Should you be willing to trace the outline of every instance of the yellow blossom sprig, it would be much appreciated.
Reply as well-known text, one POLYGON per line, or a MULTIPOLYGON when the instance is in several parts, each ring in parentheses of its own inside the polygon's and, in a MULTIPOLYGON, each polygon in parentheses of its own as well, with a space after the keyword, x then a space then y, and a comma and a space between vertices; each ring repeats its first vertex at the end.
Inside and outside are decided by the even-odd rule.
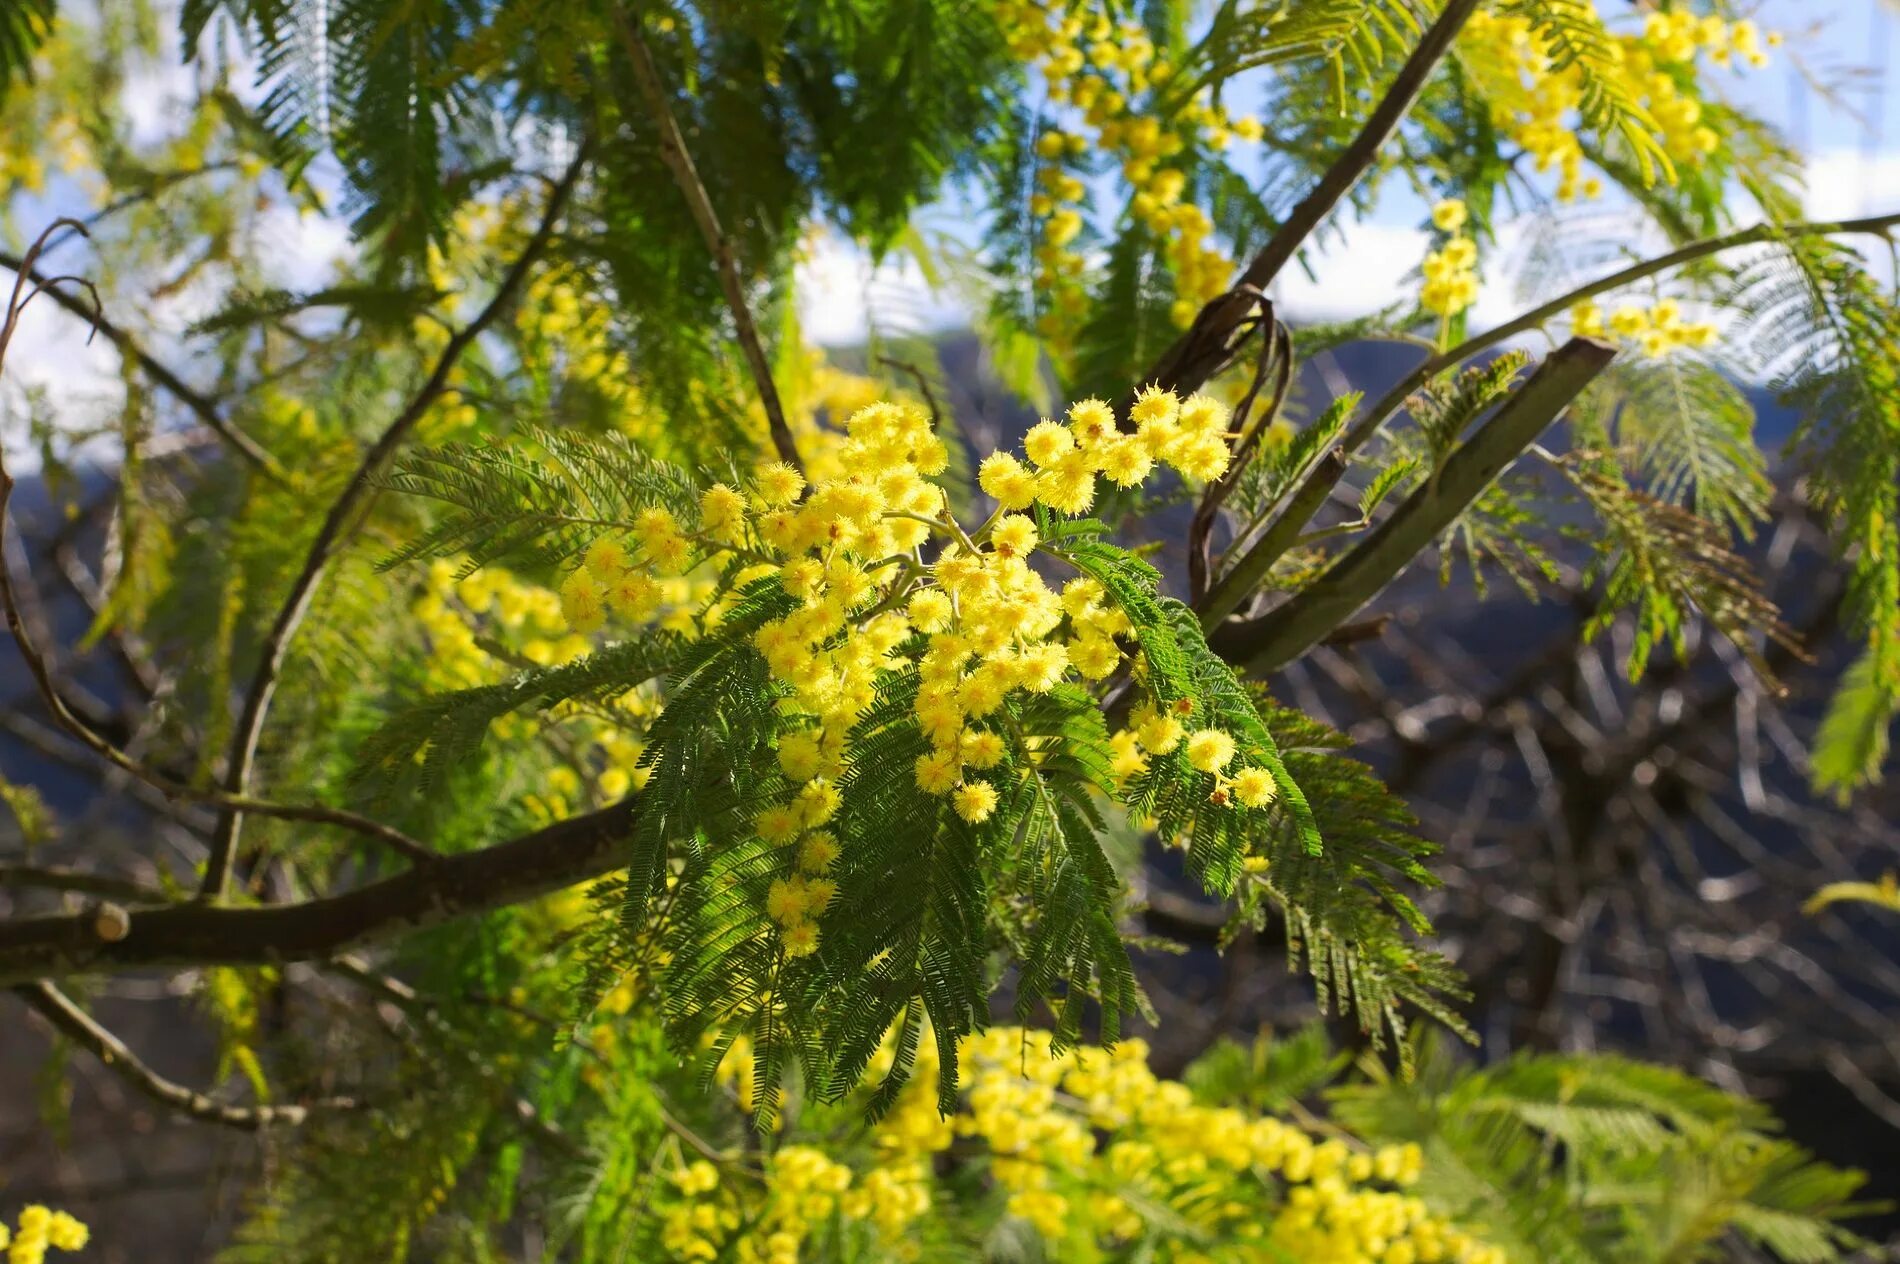
MULTIPOLYGON (((1490 102, 1493 121, 1531 157, 1537 171, 1556 171, 1559 202, 1597 198, 1604 189, 1602 178, 1587 173, 1583 114, 1587 74, 1577 58, 1560 56, 1543 31, 1525 15, 1480 9, 1468 22, 1458 42, 1463 62, 1479 91, 1490 102)), ((1781 42, 1775 34, 1764 36, 1752 20, 1729 21, 1680 9, 1649 12, 1640 31, 1611 37, 1613 62, 1591 66, 1589 74, 1613 77, 1620 95, 1640 109, 1649 124, 1654 145, 1676 168, 1697 165, 1719 149, 1723 138, 1704 121, 1695 81, 1697 56, 1706 53, 1713 65, 1767 65, 1766 49, 1781 42)))
MULTIPOLYGON (((672 1261, 730 1258, 762 1264, 795 1264, 815 1248, 856 1249, 876 1259, 914 1259, 929 1236, 925 1218, 951 1209, 959 1190, 935 1176, 934 1160, 956 1144, 965 1164, 978 1164, 1003 1195, 1001 1213, 1039 1235, 1050 1258, 1085 1258, 1147 1242, 1169 1258, 1233 1263, 1286 1257, 1316 1264, 1502 1264, 1502 1252, 1435 1214, 1411 1190, 1423 1175, 1424 1155, 1416 1144, 1365 1146, 1339 1136, 1322 1138, 1285 1118, 1199 1103, 1185 1085, 1155 1075, 1143 1040, 1058 1051, 1049 1032, 1002 1026, 960 1041, 961 1107, 948 1117, 937 1109, 935 1044, 921 1042, 916 1075, 871 1130, 859 1155, 800 1140, 777 1149, 761 1172, 728 1174, 706 1161, 682 1162, 669 1173, 670 1198, 662 1214, 662 1245, 672 1261)), ((741 1038, 722 1063, 717 1078, 749 1100, 753 1049, 741 1038)), ((875 1078, 891 1068, 895 1043, 887 1040, 869 1068, 875 1078)))
POLYGON ((1704 348, 1713 344, 1720 331, 1712 321, 1684 321, 1680 304, 1674 299, 1661 299, 1646 308, 1631 302, 1622 303, 1606 314, 1597 302, 1587 299, 1572 305, 1570 315, 1573 330, 1577 335, 1602 338, 1612 337, 1637 346, 1646 357, 1661 358, 1680 348, 1704 348))
MULTIPOLYGON (((1230 462, 1229 409, 1211 397, 1142 391, 1124 433, 1106 402, 1087 399, 1030 429, 1018 453, 993 452, 979 464, 978 481, 998 510, 973 530, 957 521, 936 478, 948 466, 948 451, 919 408, 883 402, 863 407, 847 419, 826 475, 812 481, 783 462, 764 461, 743 487, 718 483, 704 490, 692 522, 659 507, 642 510, 628 529, 598 536, 559 585, 561 607, 576 633, 598 631, 610 615, 635 623, 650 617, 656 601, 654 573, 674 573, 708 556, 729 570, 729 589, 772 579, 796 607, 761 623, 749 637, 784 693, 776 758, 792 796, 757 811, 756 836, 783 849, 787 860, 763 897, 786 957, 807 957, 819 947, 819 920, 838 892, 830 871, 841 847, 833 829, 849 733, 891 673, 915 669, 918 679, 912 714, 930 749, 916 760, 915 783, 973 826, 989 821, 1007 795, 1021 740, 1002 722, 1012 698, 1048 694, 1067 682, 1103 681, 1122 666, 1134 627, 1098 581, 1082 575, 1056 590, 1030 563, 1045 547, 1034 513, 1076 515, 1091 509, 1101 481, 1133 488, 1165 464, 1195 480, 1218 479, 1230 462)), ((1276 793, 1265 770, 1228 773, 1225 759, 1212 772, 1216 793, 1259 807, 1276 793)))
POLYGON ((1425 310, 1440 316, 1443 323, 1470 306, 1479 294, 1479 282, 1476 270, 1478 255, 1474 241, 1461 233, 1468 220, 1468 206, 1460 199, 1444 199, 1432 206, 1431 217, 1434 227, 1446 235, 1437 248, 1427 255, 1421 267, 1425 282, 1420 293, 1420 304, 1425 310))
POLYGON ((1196 147, 1218 152, 1234 140, 1258 141, 1264 132, 1257 118, 1230 116, 1206 88, 1192 93, 1184 104, 1156 113, 1176 71, 1138 22, 1116 20, 1099 0, 1065 4, 1049 0, 999 0, 995 7, 1014 54, 1042 73, 1051 102, 1074 112, 1068 129, 1053 127, 1038 136, 1035 148, 1040 164, 1029 209, 1040 225, 1035 286, 1045 305, 1038 330, 1058 346, 1068 345, 1086 308, 1084 256, 1070 248, 1086 227, 1082 209, 1086 188, 1071 166, 1086 154, 1097 151, 1113 159, 1133 192, 1128 206, 1134 218, 1157 237, 1176 286, 1170 317, 1184 329, 1206 302, 1224 292, 1234 269, 1231 258, 1213 241, 1213 221, 1190 198, 1182 157, 1196 147))
POLYGON ((0 1220, 0 1247, 7 1250, 7 1264, 42 1264, 49 1249, 64 1252, 79 1252, 87 1246, 91 1233, 86 1225, 67 1212, 57 1211, 40 1204, 30 1204, 20 1209, 14 1230, 10 1230, 4 1220, 0 1220))

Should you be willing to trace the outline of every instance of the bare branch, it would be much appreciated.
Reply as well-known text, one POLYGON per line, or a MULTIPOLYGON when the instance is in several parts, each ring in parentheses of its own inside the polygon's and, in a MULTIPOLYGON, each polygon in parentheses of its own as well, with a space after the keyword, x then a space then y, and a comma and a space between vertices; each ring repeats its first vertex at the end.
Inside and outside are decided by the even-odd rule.
POLYGON ((87 235, 84 226, 70 219, 56 220, 23 258, 0 250, 0 265, 16 273, 15 298, 19 296, 21 284, 28 281, 64 309, 88 323, 95 333, 105 336, 123 356, 135 362, 155 384, 181 402, 254 468, 281 482, 281 466, 260 445, 220 411, 215 403, 146 351, 130 334, 104 317, 95 291, 91 308, 56 284, 61 278, 46 277, 33 266, 50 234, 61 227, 87 235))
MULTIPOLYGON (((224 789, 231 796, 246 795, 261 734, 289 646, 336 551, 351 534, 357 509, 371 496, 376 475, 446 389, 452 371, 467 350, 519 292, 531 268, 547 248, 589 158, 590 145, 583 143, 550 197, 541 222, 482 310, 447 342, 425 382, 367 452, 345 488, 331 506, 300 571, 264 641, 229 748, 224 789)), ((241 829, 243 807, 226 803, 218 821, 200 894, 208 898, 222 898, 227 891, 241 829)))
POLYGON ((50 982, 40 981, 14 988, 23 1001, 63 1035, 91 1053, 139 1093, 175 1111, 201 1121, 248 1131, 277 1126, 296 1127, 305 1122, 313 1110, 344 1110, 357 1108, 362 1104, 351 1098, 327 1098, 304 1104, 237 1106, 227 1105, 163 1077, 140 1060, 119 1038, 105 1028, 50 982))
POLYGON ((1478 0, 1451 0, 1427 30, 1359 132, 1251 261, 1231 294, 1213 301, 1190 330, 1166 351, 1145 380, 1185 393, 1196 389, 1212 375, 1230 352, 1230 338, 1252 304, 1237 297, 1248 289, 1263 292, 1349 192, 1370 170, 1478 5, 1478 0))
POLYGON ((635 820, 634 803, 625 801, 474 852, 454 855, 342 893, 292 904, 257 907, 222 906, 196 902, 132 911, 126 933, 116 940, 101 939, 90 916, 56 915, 0 921, 0 984, 97 971, 117 972, 150 966, 253 965, 328 958, 366 944, 395 938, 458 918, 504 907, 604 875, 625 862, 621 844, 635 820))

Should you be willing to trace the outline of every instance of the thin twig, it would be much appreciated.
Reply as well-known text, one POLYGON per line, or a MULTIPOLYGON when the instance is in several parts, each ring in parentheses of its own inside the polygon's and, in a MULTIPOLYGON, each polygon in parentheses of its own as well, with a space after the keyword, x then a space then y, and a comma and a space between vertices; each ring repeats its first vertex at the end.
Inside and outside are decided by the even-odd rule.
POLYGON ((659 133, 661 155, 685 199, 706 246, 714 260, 719 280, 734 322, 737 337, 755 383, 767 419, 771 440, 780 458, 792 466, 802 468, 755 322, 750 313, 735 255, 687 147, 670 105, 669 96, 650 51, 624 8, 615 12, 616 27, 646 106, 659 133))
POLYGON ((15 993, 59 1032, 89 1052, 141 1094, 169 1108, 197 1120, 248 1131, 276 1126, 299 1127, 313 1111, 358 1109, 363 1105, 355 1099, 342 1097, 321 1099, 302 1104, 239 1106, 225 1104, 168 1079, 145 1064, 120 1040, 51 983, 43 980, 14 988, 15 993))
POLYGON ((58 279, 41 274, 34 266, 51 234, 61 228, 87 235, 84 225, 67 217, 54 221, 23 258, 0 250, 0 264, 16 274, 14 295, 17 302, 23 283, 28 281, 62 308, 88 322, 95 334, 103 335, 123 356, 135 362, 152 381, 187 407, 248 463, 277 482, 284 480, 280 465, 257 442, 223 414, 211 399, 194 388, 148 352, 128 333, 103 316, 95 290, 92 308, 57 286, 58 279))
MULTIPOLYGON (((23 611, 22 593, 15 586, 5 555, 10 500, 15 485, 0 451, 0 600, 7 626, 43 702, 63 730, 99 756, 171 797, 206 802, 280 818, 341 826, 385 843, 414 860, 433 860, 436 853, 397 829, 352 812, 318 805, 284 805, 194 785, 171 778, 130 755, 110 741, 74 711, 28 627, 23 611)), ((27 268, 19 270, 0 331, 0 371, 4 370, 6 356, 22 310, 41 289, 37 287, 22 298, 22 292, 32 272, 30 264, 40 247, 37 243, 27 254, 27 268)), ((65 221, 55 221, 48 233, 65 221)))
MULTIPOLYGON (((334 554, 351 534, 356 513, 373 492, 375 477, 448 386, 450 375, 464 353, 515 297, 534 263, 547 248, 589 157, 589 144, 583 143, 552 193, 540 224, 485 306, 444 346, 428 378, 367 452, 345 488, 333 503, 262 645, 229 749, 224 790, 237 797, 247 793, 261 734, 287 652, 334 554)), ((200 896, 220 900, 227 892, 241 830, 242 810, 225 804, 215 831, 200 896)))
POLYGON ((1233 415, 1233 427, 1240 432, 1227 471, 1206 486, 1191 521, 1187 546, 1190 602, 1198 601, 1206 592, 1212 573, 1212 532, 1220 510, 1260 448, 1261 440, 1279 413, 1292 380, 1294 364, 1290 337, 1284 327, 1275 320, 1271 303, 1262 298, 1260 320, 1265 331, 1254 376, 1233 415), (1274 385, 1266 407, 1250 427, 1250 413, 1263 385, 1271 376, 1274 385))

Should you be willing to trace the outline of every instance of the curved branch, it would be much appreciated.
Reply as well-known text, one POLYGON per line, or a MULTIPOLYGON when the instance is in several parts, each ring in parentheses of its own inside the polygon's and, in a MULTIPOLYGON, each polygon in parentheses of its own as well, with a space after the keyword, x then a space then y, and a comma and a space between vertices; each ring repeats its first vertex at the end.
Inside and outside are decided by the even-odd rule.
POLYGON ((324 958, 460 918, 519 903, 608 873, 625 862, 620 844, 632 829, 637 807, 631 799, 477 851, 456 855, 338 894, 292 904, 251 907, 182 903, 155 909, 131 909, 121 938, 102 939, 90 915, 55 915, 0 921, 0 983, 157 967, 270 964, 324 958))
POLYGON ((13 988, 23 1001, 63 1035, 91 1053, 139 1093, 171 1109, 195 1119, 251 1132, 273 1126, 300 1126, 313 1110, 342 1110, 358 1108, 362 1103, 350 1098, 328 1098, 305 1104, 238 1106, 225 1104, 166 1078, 142 1062, 129 1047, 51 983, 40 981, 13 988))
POLYGON ((1406 398, 1440 372, 1561 315, 1577 303, 1695 261, 1742 246, 1766 243, 1781 238, 1850 235, 1890 236, 1900 224, 1900 213, 1859 219, 1782 225, 1766 222, 1722 236, 1701 240, 1614 272, 1557 297, 1525 313, 1424 360, 1354 421, 1341 438, 1348 452, 1355 452, 1372 438, 1406 398))
MULTIPOLYGON (((89 309, 82 300, 51 283, 56 279, 45 276, 33 266, 35 251, 23 258, 0 250, 0 265, 14 272, 20 280, 29 281, 63 309, 82 320, 113 344, 122 356, 136 363, 146 376, 202 420, 205 425, 220 436, 246 462, 277 481, 283 480, 280 464, 241 428, 224 416, 215 403, 150 354, 129 334, 94 308, 89 309)), ((60 221, 83 232, 75 221, 60 221)))
MULTIPOLYGON (((1532 330, 1565 313, 1574 304, 1683 265, 1727 250, 1782 238, 1845 235, 1890 236, 1900 225, 1900 213, 1857 219, 1780 225, 1766 222, 1725 235, 1693 243, 1610 274, 1575 289, 1445 351, 1427 357, 1354 420, 1339 439, 1339 450, 1348 458, 1370 441, 1411 394, 1440 373, 1513 337, 1532 330)), ((1215 588, 1226 608, 1213 615, 1211 605, 1202 605, 1205 618, 1224 618, 1249 595, 1246 586, 1224 581, 1215 588)), ((1264 575, 1274 558, 1258 556, 1263 545, 1257 545, 1234 564, 1230 577, 1243 571, 1257 578, 1264 575)), ((1307 500, 1318 490, 1311 485, 1328 471, 1317 471, 1292 495, 1307 500)))
POLYGON ((1188 331, 1166 351, 1146 379, 1183 394, 1198 389, 1228 356, 1230 336, 1253 302, 1237 297, 1249 291, 1263 291, 1372 166, 1478 6, 1478 0, 1450 0, 1408 58, 1360 130, 1252 260, 1231 293, 1215 300, 1188 331))
MULTIPOLYGON (((447 342, 425 382, 367 452, 345 488, 331 506, 300 571, 265 638, 229 748, 224 790, 233 797, 246 795, 262 731, 291 639, 300 625, 335 552, 352 532, 355 513, 373 490, 376 475, 446 389, 453 369, 467 350, 518 293, 530 269, 549 245, 588 159, 590 146, 584 142, 552 193, 540 224, 485 306, 447 342)), ((245 807, 225 803, 217 824, 200 893, 207 898, 222 898, 228 889, 245 807)))

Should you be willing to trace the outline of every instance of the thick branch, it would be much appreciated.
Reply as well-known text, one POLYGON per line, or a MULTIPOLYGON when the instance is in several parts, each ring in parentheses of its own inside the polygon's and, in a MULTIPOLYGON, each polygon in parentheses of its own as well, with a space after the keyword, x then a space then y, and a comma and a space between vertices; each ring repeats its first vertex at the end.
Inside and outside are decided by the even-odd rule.
POLYGON ((1574 338, 1540 364, 1536 372, 1389 517, 1340 558, 1319 579, 1283 605, 1250 624, 1226 628, 1214 643, 1226 656, 1263 673, 1277 669, 1314 646, 1393 580, 1537 437, 1614 358, 1615 348, 1605 343, 1574 338))
POLYGON ((722 289, 733 318, 737 336, 765 412, 772 442, 781 459, 796 467, 801 465, 760 337, 749 310, 735 256, 670 107, 669 96, 653 58, 630 17, 623 10, 616 13, 617 30, 649 112, 659 132, 661 154, 687 202, 693 218, 714 261, 722 289))
POLYGON ((1214 301, 1220 310, 1203 312, 1193 328, 1166 351, 1146 379, 1183 393, 1198 389, 1227 357, 1229 338, 1253 303, 1240 295, 1264 290, 1373 165, 1477 6, 1479 0, 1450 0, 1400 70, 1358 134, 1257 253, 1230 294, 1214 301))
MULTIPOLYGON (((357 511, 370 496, 377 475, 413 429, 446 390, 451 374, 463 355, 519 292, 531 268, 548 247, 589 157, 589 145, 583 144, 553 191, 540 224, 487 303, 472 320, 449 339, 428 378, 365 455, 343 491, 332 504, 295 581, 263 643, 229 750, 224 788, 231 795, 246 794, 261 734, 287 652, 334 554, 350 534, 357 511)), ((201 890, 205 898, 222 898, 228 888, 242 823, 241 811, 226 803, 218 821, 201 890)))
POLYGON ((13 989, 26 1004, 45 1018, 56 1030, 92 1054, 139 1093, 171 1109, 201 1121, 252 1131, 272 1126, 300 1126, 314 1109, 355 1109, 359 1104, 354 1099, 334 1098, 306 1104, 239 1106, 224 1104, 166 1078, 147 1066, 121 1041, 51 983, 42 980, 13 989))
POLYGON ((478 851, 457 855, 342 893, 293 904, 254 907, 218 906, 195 902, 131 911, 122 938, 102 940, 90 915, 56 915, 0 921, 0 983, 10 984, 95 971, 114 972, 151 967, 270 964, 324 958, 459 918, 515 904, 605 874, 625 861, 620 845, 636 819, 633 801, 626 801, 478 851))
POLYGON ((1321 509, 1350 465, 1342 448, 1332 447, 1315 462, 1312 471, 1258 541, 1248 549, 1199 604, 1202 628, 1211 631, 1242 605, 1258 587, 1282 555, 1293 545, 1307 522, 1321 509))

